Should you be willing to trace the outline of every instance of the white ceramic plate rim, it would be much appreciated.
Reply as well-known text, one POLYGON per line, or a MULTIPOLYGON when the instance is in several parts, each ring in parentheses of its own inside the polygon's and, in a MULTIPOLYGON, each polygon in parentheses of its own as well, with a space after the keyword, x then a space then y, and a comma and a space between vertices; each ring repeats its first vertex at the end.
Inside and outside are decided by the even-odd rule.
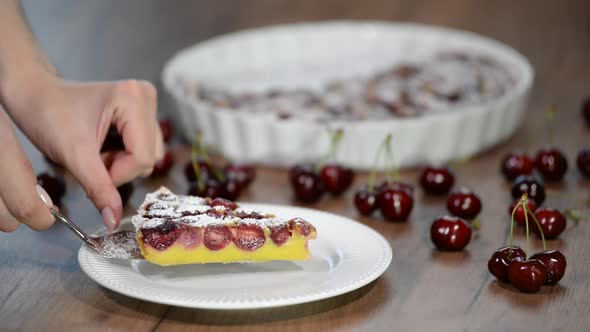
MULTIPOLYGON (((102 259, 85 245, 81 246, 78 255, 78 261, 83 271, 92 279, 102 286, 113 291, 135 298, 151 302, 190 308, 230 310, 237 309, 251 309, 277 307, 311 302, 338 296, 360 288, 375 280, 385 272, 392 260, 392 250, 386 239, 372 228, 348 218, 325 212, 298 207, 264 204, 240 204, 244 207, 266 211, 280 210, 286 211, 290 214, 305 216, 305 211, 322 215, 326 218, 339 219, 337 223, 347 222, 355 225, 359 229, 355 236, 366 236, 376 243, 380 250, 380 259, 371 271, 360 272, 357 277, 348 281, 346 285, 318 292, 283 298, 272 298, 261 301, 245 301, 225 302, 200 300, 195 298, 171 299, 164 297, 158 298, 144 294, 121 284, 113 277, 106 276, 95 270, 91 259, 102 259)), ((113 266, 119 265, 121 261, 111 260, 113 266)), ((340 264, 348 263, 344 258, 340 264)), ((138 280, 143 278, 139 273, 138 280)))

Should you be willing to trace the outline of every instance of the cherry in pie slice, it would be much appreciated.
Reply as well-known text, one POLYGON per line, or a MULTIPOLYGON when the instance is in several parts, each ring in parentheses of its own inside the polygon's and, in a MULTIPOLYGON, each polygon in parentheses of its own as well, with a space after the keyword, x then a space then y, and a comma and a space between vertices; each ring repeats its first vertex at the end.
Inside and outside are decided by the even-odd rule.
POLYGON ((234 202, 222 199, 214 199, 192 196, 176 195, 166 188, 161 188, 147 195, 145 200, 132 220, 137 233, 137 241, 141 252, 147 261, 161 266, 202 263, 259 262, 277 260, 307 260, 311 256, 307 246, 308 240, 316 238, 316 228, 301 218, 286 220, 278 218, 273 215, 242 209, 234 202))

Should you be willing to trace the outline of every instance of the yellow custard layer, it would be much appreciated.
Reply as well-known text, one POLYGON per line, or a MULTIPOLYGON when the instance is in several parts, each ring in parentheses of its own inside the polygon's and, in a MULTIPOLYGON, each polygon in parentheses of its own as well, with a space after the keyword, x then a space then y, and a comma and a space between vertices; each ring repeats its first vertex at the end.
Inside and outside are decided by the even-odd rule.
POLYGON ((188 249, 181 244, 177 243, 162 251, 153 248, 140 242, 141 251, 146 260, 154 264, 164 266, 188 264, 217 263, 244 262, 260 262, 278 260, 308 260, 311 256, 307 244, 308 240, 314 236, 306 237, 292 237, 287 242, 280 246, 275 245, 268 237, 263 246, 253 251, 243 250, 239 248, 232 242, 227 246, 220 250, 214 251, 207 248, 202 244, 195 248, 188 249))

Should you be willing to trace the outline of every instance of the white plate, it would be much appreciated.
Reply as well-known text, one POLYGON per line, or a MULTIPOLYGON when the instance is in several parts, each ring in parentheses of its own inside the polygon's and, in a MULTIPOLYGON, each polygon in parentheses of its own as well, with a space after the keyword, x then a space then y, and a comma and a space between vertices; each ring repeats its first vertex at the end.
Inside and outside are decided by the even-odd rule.
POLYGON ((309 209, 274 205, 250 204, 240 204, 247 208, 270 212, 285 218, 301 217, 309 221, 317 228, 318 238, 308 243, 313 257, 310 261, 294 262, 285 262, 190 265, 162 267, 143 261, 130 261, 103 258, 84 245, 80 249, 78 257, 81 268, 87 275, 101 285, 116 292, 132 297, 148 301, 171 305, 194 308, 223 309, 246 309, 282 306, 320 300, 349 292, 366 285, 380 276, 388 267, 392 258, 391 247, 382 236, 370 228, 353 220, 332 214, 309 209))
POLYGON ((286 166, 305 160, 316 160, 328 151, 330 140, 325 124, 303 119, 280 120, 273 116, 234 111, 204 103, 196 96, 191 84, 200 82, 228 90, 265 92, 274 87, 290 89, 302 88, 314 90, 335 78, 365 76, 397 63, 422 59, 441 52, 459 50, 472 54, 486 55, 505 65, 516 81, 510 92, 488 102, 461 106, 449 111, 415 118, 393 118, 389 120, 345 121, 333 121, 328 125, 344 129, 345 133, 337 159, 339 163, 361 169, 370 169, 377 149, 386 135, 393 133, 395 162, 398 166, 414 166, 429 163, 443 163, 476 154, 508 138, 522 123, 533 78, 533 70, 527 59, 510 47, 491 39, 468 32, 420 24, 359 21, 336 21, 275 26, 243 31, 211 39, 181 51, 166 64, 162 74, 162 79, 166 89, 177 101, 176 124, 182 128, 186 140, 192 140, 197 132, 202 132, 204 143, 214 145, 231 160, 286 166))

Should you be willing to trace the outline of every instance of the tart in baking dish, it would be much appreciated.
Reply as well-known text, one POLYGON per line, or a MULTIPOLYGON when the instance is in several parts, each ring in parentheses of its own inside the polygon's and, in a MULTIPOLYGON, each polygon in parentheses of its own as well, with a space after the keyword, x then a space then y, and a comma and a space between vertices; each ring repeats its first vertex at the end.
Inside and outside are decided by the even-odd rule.
POLYGON ((162 188, 147 195, 145 200, 132 220, 137 232, 137 241, 141 252, 147 261, 162 266, 203 263, 258 262, 277 260, 305 260, 311 257, 307 244, 308 240, 316 238, 317 233, 315 227, 301 218, 295 218, 288 220, 278 218, 273 215, 242 209, 234 202, 223 199, 214 199, 192 196, 176 195, 166 188, 162 188))

